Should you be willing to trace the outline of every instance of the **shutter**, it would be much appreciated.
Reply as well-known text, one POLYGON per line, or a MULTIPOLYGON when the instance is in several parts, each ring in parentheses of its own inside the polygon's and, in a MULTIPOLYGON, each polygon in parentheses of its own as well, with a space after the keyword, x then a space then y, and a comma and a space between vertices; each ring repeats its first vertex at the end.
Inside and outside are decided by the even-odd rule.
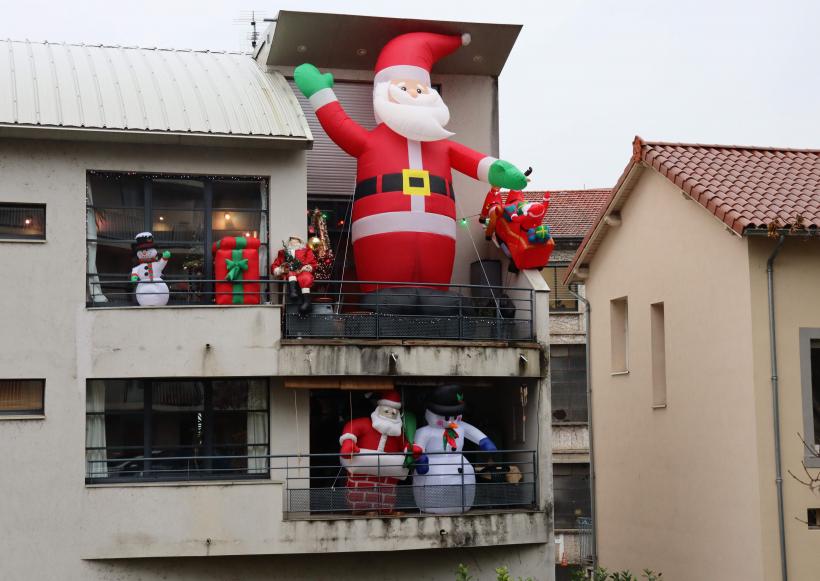
MULTIPOLYGON (((304 112, 314 138, 313 149, 307 152, 307 193, 311 196, 352 196, 356 181, 356 159, 350 156, 337 146, 327 135, 322 128, 309 102, 295 86, 291 79, 291 85, 304 112)), ((376 126, 373 110, 372 95, 372 83, 359 83, 343 82, 334 84, 333 89, 344 109, 351 118, 362 126, 369 130, 376 126)))

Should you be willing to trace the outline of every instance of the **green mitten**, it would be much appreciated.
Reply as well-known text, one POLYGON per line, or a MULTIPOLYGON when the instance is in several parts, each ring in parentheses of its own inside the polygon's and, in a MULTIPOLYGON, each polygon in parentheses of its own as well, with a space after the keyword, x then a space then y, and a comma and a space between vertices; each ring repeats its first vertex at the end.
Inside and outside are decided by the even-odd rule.
POLYGON ((294 80, 297 86, 305 97, 309 98, 320 90, 327 88, 332 88, 334 82, 332 73, 322 74, 313 64, 305 63, 295 68, 294 73, 294 80))
POLYGON ((492 186, 507 188, 513 190, 520 190, 526 187, 527 180, 523 172, 509 162, 502 160, 497 160, 489 167, 488 180, 492 186))
POLYGON ((171 252, 167 250, 162 253, 162 257, 167 260, 168 259, 171 257, 171 252))

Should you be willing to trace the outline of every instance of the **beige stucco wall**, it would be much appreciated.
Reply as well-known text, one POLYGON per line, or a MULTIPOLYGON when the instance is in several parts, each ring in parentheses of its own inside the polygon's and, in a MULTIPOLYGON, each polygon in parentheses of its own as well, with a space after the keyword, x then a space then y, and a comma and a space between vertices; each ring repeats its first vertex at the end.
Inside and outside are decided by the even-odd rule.
MULTIPOLYGON (((788 474, 789 470, 806 480, 801 464, 804 448, 797 434, 804 434, 799 347, 799 328, 820 328, 820 304, 817 299, 817 290, 820 286, 820 243, 816 240, 792 239, 787 240, 774 264, 775 310, 780 403, 784 508, 789 576, 797 580, 817 578, 820 567, 820 531, 809 530, 805 521, 807 508, 820 508, 820 496, 813 494, 788 474)), ((754 378, 758 422, 760 427, 757 441, 760 469, 758 480, 761 491, 761 526, 763 531, 764 561, 767 579, 779 579, 780 567, 775 479, 770 356, 766 262, 775 245, 775 240, 763 238, 749 240, 749 263, 753 308, 752 313, 755 361, 754 378)))
POLYGON ((591 303, 591 361, 600 563, 607 568, 656 569, 675 581, 714 579, 765 580, 761 556, 759 463, 752 363, 749 274, 746 241, 728 232, 715 218, 654 171, 646 168, 621 213, 622 226, 611 229, 591 262, 586 291, 591 303), (652 409, 650 304, 664 301, 668 407, 652 409), (610 374, 610 299, 628 296, 628 374, 610 374))

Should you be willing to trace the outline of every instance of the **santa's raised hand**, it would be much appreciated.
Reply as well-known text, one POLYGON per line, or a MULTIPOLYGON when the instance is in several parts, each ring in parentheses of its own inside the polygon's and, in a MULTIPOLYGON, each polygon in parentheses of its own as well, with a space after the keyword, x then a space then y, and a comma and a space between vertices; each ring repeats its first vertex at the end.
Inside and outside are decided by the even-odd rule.
POLYGON ((449 139, 453 134, 445 128, 450 118, 449 109, 431 83, 430 70, 437 60, 469 44, 470 35, 446 35, 416 32, 395 37, 383 48, 376 63, 373 98, 377 127, 370 132, 348 117, 333 91, 333 76, 309 64, 301 65, 294 70, 294 82, 309 101, 326 133, 344 151, 357 158, 357 179, 352 212, 352 239, 359 280, 450 284, 455 253, 456 227, 455 194, 452 184, 452 170, 499 187, 520 190, 528 184, 524 172, 509 162, 486 155, 449 139), (390 248, 390 261, 385 260, 384 248, 390 248))

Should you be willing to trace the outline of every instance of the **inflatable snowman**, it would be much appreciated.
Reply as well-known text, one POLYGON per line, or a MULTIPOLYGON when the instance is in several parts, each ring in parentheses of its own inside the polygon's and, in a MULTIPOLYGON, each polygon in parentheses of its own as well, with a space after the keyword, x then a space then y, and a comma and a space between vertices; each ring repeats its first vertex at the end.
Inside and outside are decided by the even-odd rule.
POLYGON ((475 498, 475 472, 470 462, 462 454, 465 438, 477 444, 482 451, 493 451, 498 448, 481 430, 462 420, 465 403, 461 389, 456 385, 445 385, 436 389, 425 413, 427 425, 417 430, 414 441, 429 458, 429 470, 424 474, 415 473, 413 484, 414 497, 418 508, 423 512, 435 514, 456 514, 465 512, 471 508, 475 498))
POLYGON ((155 246, 152 233, 148 232, 143 232, 136 235, 135 240, 132 246, 139 264, 131 270, 131 280, 137 283, 136 290, 136 298, 140 306, 165 306, 169 300, 169 290, 162 278, 162 273, 171 255, 169 251, 163 252, 162 257, 158 259, 158 252, 155 246))

